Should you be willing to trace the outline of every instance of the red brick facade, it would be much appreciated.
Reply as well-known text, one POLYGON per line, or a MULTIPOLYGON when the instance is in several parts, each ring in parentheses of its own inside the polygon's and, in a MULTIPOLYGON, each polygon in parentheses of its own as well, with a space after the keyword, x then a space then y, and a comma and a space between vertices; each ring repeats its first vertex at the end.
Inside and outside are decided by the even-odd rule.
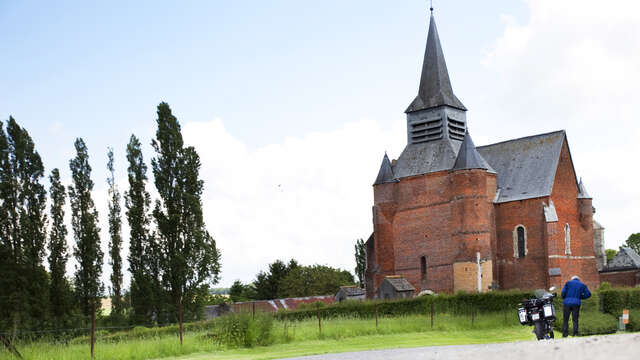
POLYGON ((477 291, 477 257, 479 252, 481 263, 489 263, 492 271, 482 270, 482 291, 487 291, 489 287, 503 289, 527 289, 559 287, 573 275, 578 275, 591 289, 599 284, 593 242, 593 226, 591 199, 578 199, 578 187, 569 149, 565 138, 558 161, 552 192, 550 196, 494 204, 497 188, 496 174, 482 169, 440 171, 404 178, 374 186, 373 221, 374 225, 373 246, 366 274, 369 280, 368 297, 373 296, 373 292, 387 275, 402 275, 419 291, 428 289, 438 292, 452 292, 460 289, 477 291), (524 257, 518 257, 518 251, 514 248, 517 225, 525 228, 526 252, 524 257), (555 206, 558 221, 548 221, 543 210, 552 202, 555 206), (565 247, 566 242, 565 227, 569 233, 569 252, 565 247), (423 255, 426 260, 426 267, 421 263, 423 255))
POLYGON ((600 273, 600 281, 605 282, 611 283, 610 284, 615 287, 633 287, 640 286, 640 270, 636 269, 627 270, 604 272, 600 273))

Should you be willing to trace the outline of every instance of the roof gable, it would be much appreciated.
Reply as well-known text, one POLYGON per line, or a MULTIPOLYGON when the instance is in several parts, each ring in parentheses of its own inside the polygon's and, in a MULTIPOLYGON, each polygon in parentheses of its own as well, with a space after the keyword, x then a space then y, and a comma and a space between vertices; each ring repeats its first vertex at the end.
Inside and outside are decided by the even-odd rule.
POLYGON ((500 193, 495 202, 499 203, 548 196, 552 193, 555 176, 563 144, 566 137, 565 130, 516 139, 476 148, 478 152, 497 173, 497 180, 500 193))

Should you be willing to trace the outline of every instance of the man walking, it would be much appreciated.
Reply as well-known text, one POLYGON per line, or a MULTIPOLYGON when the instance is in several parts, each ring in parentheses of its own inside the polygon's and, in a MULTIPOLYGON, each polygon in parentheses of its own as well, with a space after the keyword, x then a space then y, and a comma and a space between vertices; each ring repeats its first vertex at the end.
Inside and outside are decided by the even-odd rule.
POLYGON ((581 300, 590 298, 591 294, 586 285, 580 281, 579 277, 574 275, 571 280, 565 283, 561 293, 563 300, 563 325, 562 327, 563 337, 568 337, 568 325, 569 315, 571 315, 573 323, 573 332, 572 336, 577 336, 578 334, 579 325, 578 325, 581 300))

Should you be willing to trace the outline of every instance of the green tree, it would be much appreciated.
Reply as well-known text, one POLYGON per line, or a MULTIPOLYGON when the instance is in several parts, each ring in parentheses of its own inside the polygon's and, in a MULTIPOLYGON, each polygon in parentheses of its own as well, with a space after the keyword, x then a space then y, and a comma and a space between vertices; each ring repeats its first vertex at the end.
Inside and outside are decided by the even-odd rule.
POLYGON ((108 215, 110 239, 109 246, 110 264, 112 267, 112 273, 110 278, 112 285, 111 290, 112 308, 110 316, 113 324, 122 324, 125 307, 122 286, 123 281, 121 248, 122 244, 121 227, 122 227, 120 199, 120 194, 115 181, 113 149, 109 147, 107 155, 108 159, 107 168, 109 172, 109 176, 107 179, 109 199, 109 217, 108 215))
POLYGON ((66 266, 68 259, 68 255, 66 237, 68 232, 64 221, 66 197, 65 189, 60 180, 59 169, 53 169, 49 178, 51 184, 49 191, 51 202, 50 211, 51 221, 51 227, 49 239, 49 266, 51 279, 50 282, 50 298, 52 317, 54 321, 59 327, 66 326, 67 319, 72 309, 72 299, 71 288, 66 276, 66 266))
POLYGON ((355 271, 356 276, 358 279, 359 286, 362 287, 364 284, 364 278, 366 266, 366 258, 365 245, 363 239, 357 239, 355 246, 355 260, 356 264, 355 271))
POLYGON ((630 235, 626 241, 625 245, 631 248, 640 254, 640 233, 634 233, 630 235))
POLYGON ((613 249, 606 249, 605 252, 606 257, 608 262, 612 261, 615 256, 617 255, 618 251, 613 249))
POLYGON ((10 117, 7 123, 6 135, 2 132, 0 143, 2 175, 0 194, 2 202, 1 215, 3 219, 1 225, 3 261, 2 286, 3 291, 0 296, 5 299, 8 312, 8 321, 16 332, 18 326, 25 328, 43 326, 49 314, 49 279, 43 264, 46 239, 46 189, 40 182, 44 175, 44 167, 33 141, 26 130, 10 117))
POLYGON ((76 151, 76 157, 70 160, 69 166, 72 174, 73 186, 68 187, 70 201, 72 213, 72 225, 75 240, 74 255, 77 262, 75 276, 75 285, 76 297, 80 302, 81 308, 85 316, 91 315, 91 354, 93 358, 95 318, 95 313, 103 288, 100 278, 102 272, 103 258, 103 253, 100 246, 100 242, 98 222, 98 214, 91 196, 94 184, 90 177, 91 171, 87 147, 82 139, 78 137, 74 144, 76 151))
POLYGON ((151 142, 157 156, 151 161, 156 187, 161 200, 156 201, 153 215, 156 221, 162 254, 161 259, 163 274, 163 280, 173 304, 177 308, 181 345, 182 335, 183 309, 187 310, 186 315, 196 319, 202 312, 202 301, 208 293, 208 286, 217 282, 220 269, 220 255, 215 242, 206 229, 203 220, 201 197, 204 183, 199 179, 200 159, 193 147, 184 147, 180 126, 177 120, 172 114, 169 105, 164 102, 158 105, 156 138, 151 142))
POLYGON ((0 121, 0 235, 0 272, 3 276, 0 276, 0 329, 7 331, 13 327, 14 333, 19 320, 17 312, 20 301, 20 296, 18 278, 18 273, 16 257, 20 248, 16 248, 13 236, 14 220, 15 215, 13 183, 13 170, 9 158, 10 151, 7 137, 4 128, 4 124, 0 121))
POLYGON ((238 302, 254 300, 257 298, 255 289, 252 284, 243 284, 240 280, 236 280, 232 285, 229 291, 229 297, 232 302, 238 302))
POLYGON ((311 266, 300 266, 291 270, 289 274, 281 280, 281 286, 283 293, 283 297, 301 297, 321 295, 332 295, 336 294, 340 287, 346 285, 354 285, 354 280, 353 275, 348 271, 334 268, 322 265, 315 265, 311 266))
POLYGON ((151 197, 146 189, 147 177, 147 165, 145 164, 140 141, 133 133, 127 146, 128 176, 129 190, 124 194, 127 220, 130 228, 129 263, 129 270, 132 275, 131 286, 131 301, 133 313, 132 320, 134 324, 150 325, 155 319, 159 322, 163 322, 160 316, 165 315, 163 309, 164 297, 160 279, 159 248, 153 234, 150 230, 151 217, 150 213, 151 203, 151 197))
POLYGON ((257 274, 254 283, 257 299, 262 300, 266 300, 275 299, 283 297, 284 292, 281 288, 281 281, 288 275, 290 271, 300 266, 295 259, 291 259, 287 265, 281 260, 277 260, 268 265, 268 271, 265 272, 261 271, 257 274))

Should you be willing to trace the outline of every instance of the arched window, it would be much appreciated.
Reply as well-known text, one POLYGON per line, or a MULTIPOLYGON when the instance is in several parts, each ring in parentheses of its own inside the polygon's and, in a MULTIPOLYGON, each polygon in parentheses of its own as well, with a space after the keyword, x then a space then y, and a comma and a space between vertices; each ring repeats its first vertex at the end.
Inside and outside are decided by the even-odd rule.
POLYGON ((570 233, 570 225, 567 223, 565 223, 564 232, 565 230, 565 253, 566 255, 570 255, 571 253, 570 242, 571 238, 570 233))
POLYGON ((528 252, 527 249, 527 239, 526 228, 522 225, 517 225, 514 229, 513 234, 513 238, 514 258, 522 258, 526 256, 528 252))
POLYGON ((426 256, 422 256, 420 260, 421 269, 421 273, 422 279, 426 279, 427 269, 426 256))

